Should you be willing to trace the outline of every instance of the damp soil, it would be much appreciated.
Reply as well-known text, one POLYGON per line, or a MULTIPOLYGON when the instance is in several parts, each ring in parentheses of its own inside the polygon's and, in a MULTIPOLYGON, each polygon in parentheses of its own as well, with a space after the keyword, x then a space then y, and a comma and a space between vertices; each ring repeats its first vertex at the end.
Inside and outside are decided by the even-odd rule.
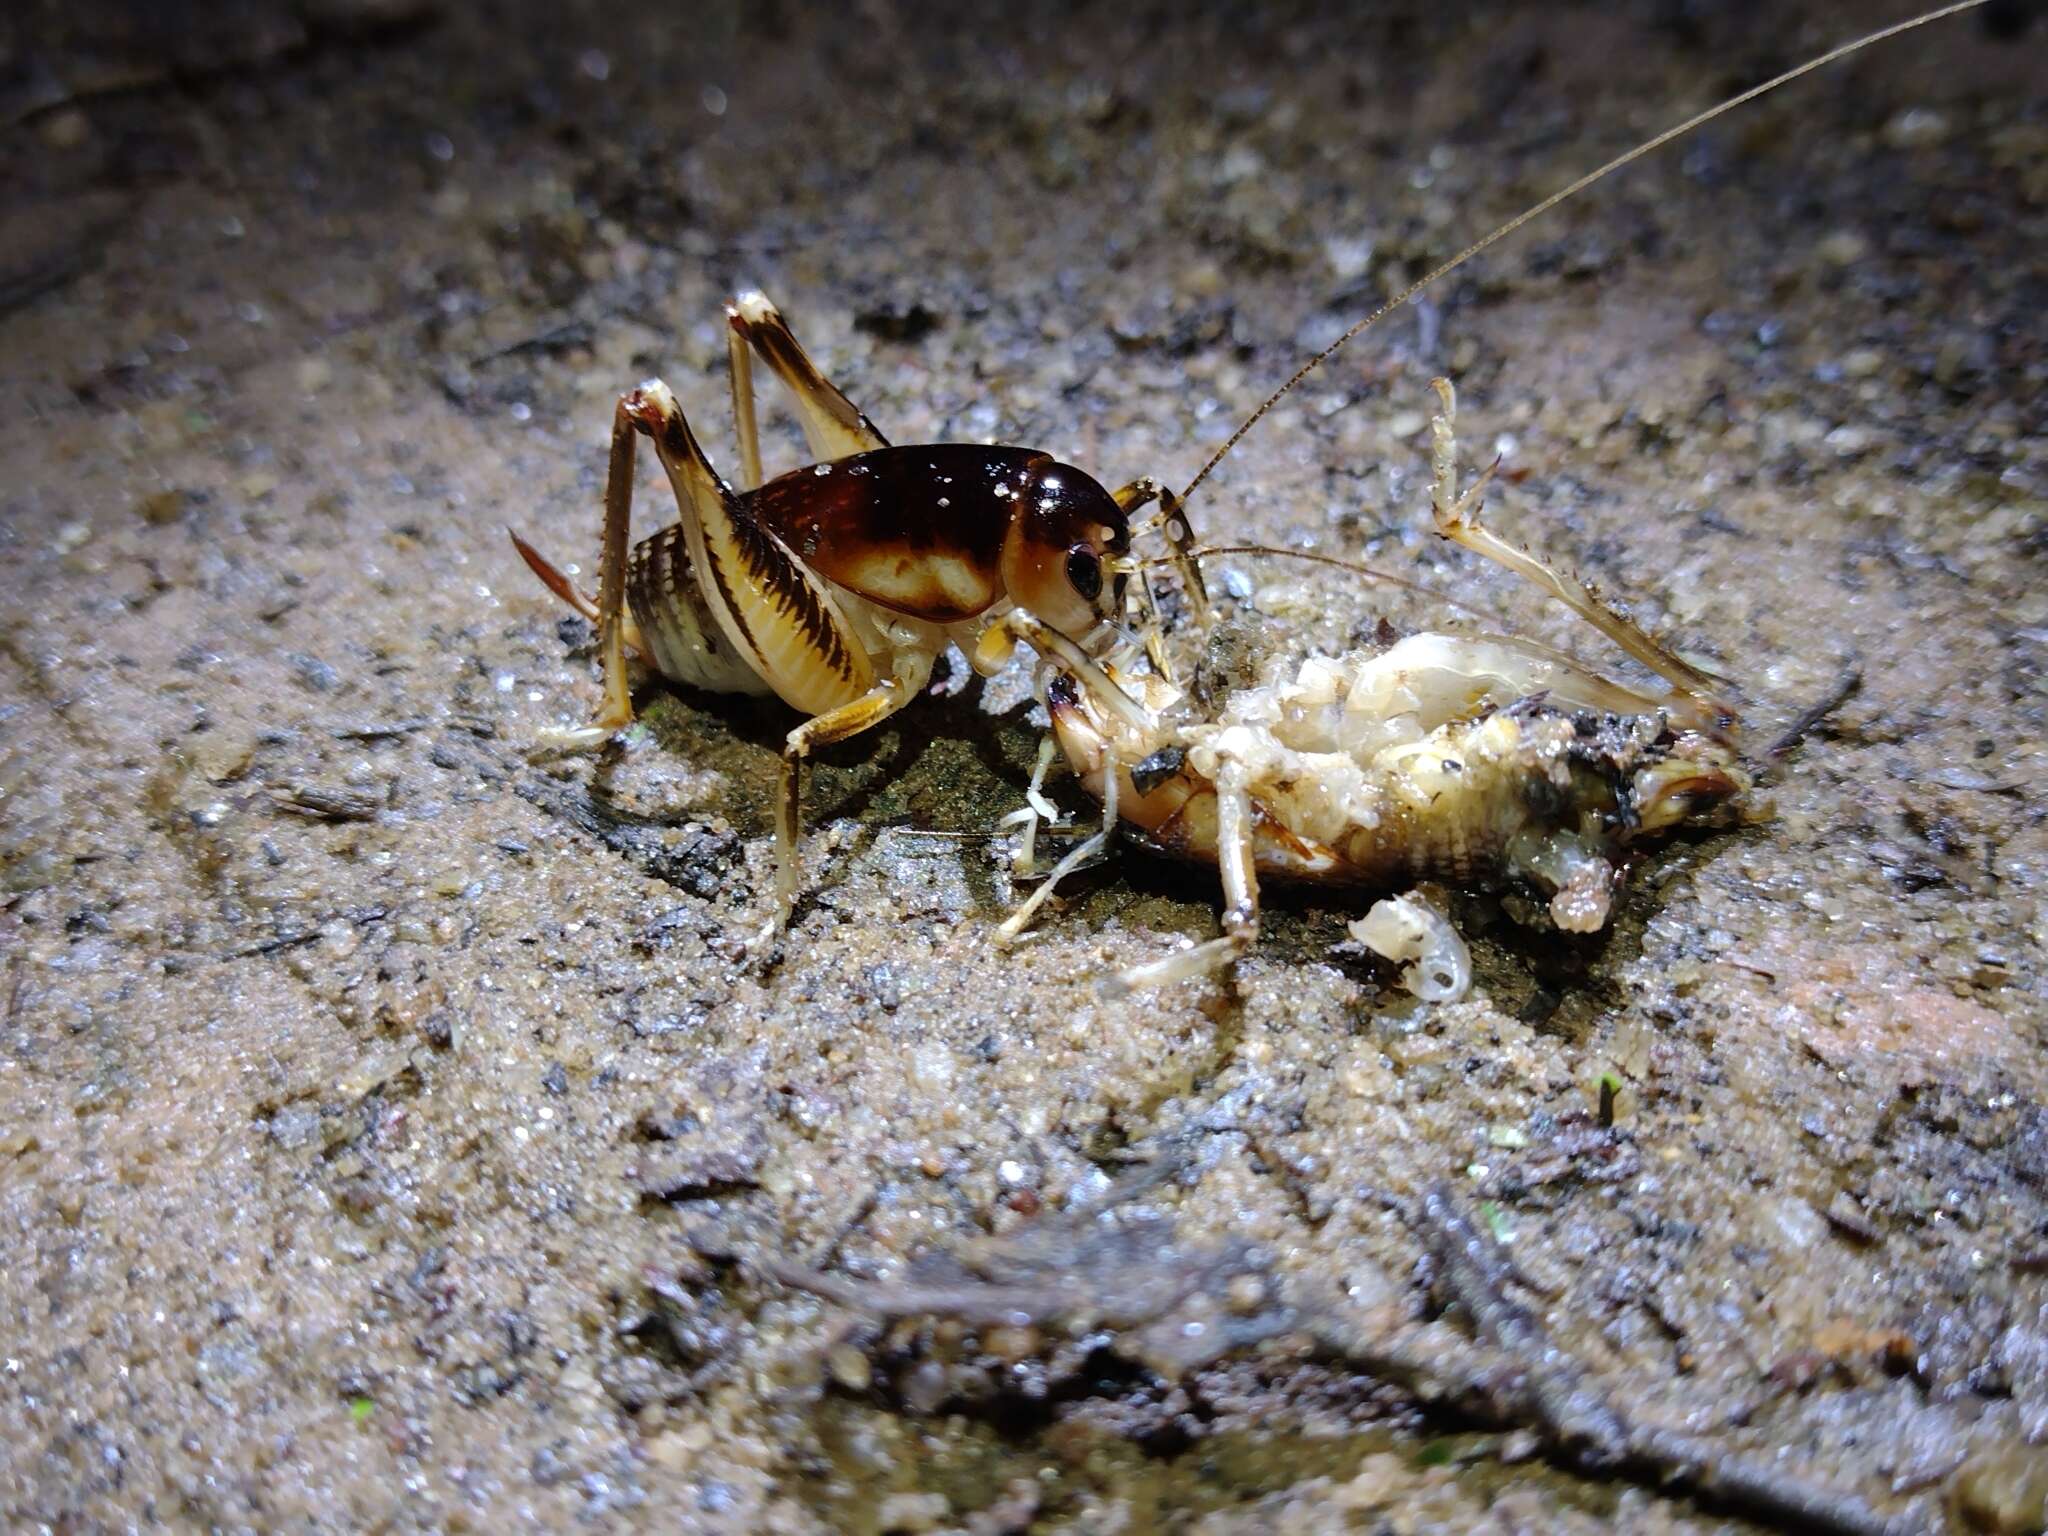
MULTIPOLYGON (((589 632, 529 578, 503 529, 590 570, 613 398, 658 372, 719 456, 730 456, 722 299, 766 287, 827 370, 893 439, 1028 442, 1101 474, 1183 481, 1269 388, 1380 296, 1593 162, 1903 6, 1339 7, 638 7, 360 0, 165 7, 30 3, 0 25, 0 1521, 13 1530, 654 1528, 669 1531, 1706 1531, 1755 1527, 1274 1333, 1180 1354, 1095 1313, 879 1322, 786 1269, 871 1283, 1057 1222, 1169 1222, 1157 1275, 1238 1244, 1299 1307, 1464 1340, 1421 1214, 1447 1197, 1511 1255, 1520 1305, 1631 1411, 1849 1492, 1905 1529, 2042 1530, 2048 1427, 2048 914, 2048 72, 2024 3, 1945 23, 1790 89, 1639 166, 1479 260, 1315 376, 1246 440, 1192 509, 1204 533, 1367 558, 1489 610, 1521 633, 1597 654, 1564 613, 1426 536, 1428 379, 1456 376, 1468 463, 1502 457, 1494 523, 1582 570, 1690 657, 1738 682, 1759 743, 1857 669, 1862 683, 1782 765, 1753 826, 1669 845, 1636 867, 1608 934, 1562 941, 1484 891, 1457 898, 1478 971, 1470 999, 1427 1006, 1342 941, 1354 894, 1274 892, 1261 946, 1228 977, 1107 1003, 1097 979, 1216 929, 1214 875, 1123 850, 1081 878, 1012 954, 990 942, 1017 889, 991 833, 1028 783, 1038 738, 1026 674, 946 684, 876 735, 825 753, 808 793, 805 899, 781 943, 760 953, 780 708, 642 684, 643 723, 601 758, 535 758, 539 733, 589 717, 599 697, 589 632)), ((1270 652, 1334 652, 1445 615, 1337 572, 1234 558, 1211 571, 1227 617, 1270 652)), ((771 461, 801 462, 789 422, 767 413, 771 461)))

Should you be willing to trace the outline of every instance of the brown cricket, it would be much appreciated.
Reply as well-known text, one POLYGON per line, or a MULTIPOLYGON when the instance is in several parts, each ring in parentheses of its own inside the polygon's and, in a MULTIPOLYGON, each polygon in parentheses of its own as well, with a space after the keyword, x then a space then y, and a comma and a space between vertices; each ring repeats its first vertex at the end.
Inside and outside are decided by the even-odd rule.
POLYGON ((777 924, 789 916, 798 888, 798 818, 802 764, 815 749, 873 728, 917 697, 949 643, 978 656, 978 643, 1000 615, 1022 609, 1093 646, 1118 638, 1129 592, 1130 513, 1163 494, 1156 482, 1142 479, 1111 493, 1084 472, 1037 449, 960 443, 894 447, 815 366, 772 303, 756 291, 729 302, 731 380, 742 467, 738 489, 715 473, 668 386, 654 379, 621 397, 614 418, 598 596, 594 602, 515 532, 516 549, 547 587, 597 624, 606 698, 592 723, 553 738, 564 746, 598 746, 633 720, 625 651, 633 650, 669 680, 715 691, 775 695, 808 718, 787 736, 777 820, 777 924), (816 462, 762 482, 750 360, 756 353, 784 383, 816 462), (633 545, 628 538, 636 439, 647 435, 675 491, 680 521, 633 545))

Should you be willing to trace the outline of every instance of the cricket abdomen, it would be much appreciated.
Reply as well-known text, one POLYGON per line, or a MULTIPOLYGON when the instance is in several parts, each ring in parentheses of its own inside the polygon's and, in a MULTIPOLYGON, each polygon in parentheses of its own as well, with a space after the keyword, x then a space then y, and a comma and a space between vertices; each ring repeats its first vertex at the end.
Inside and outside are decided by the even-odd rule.
POLYGON ((700 592, 682 526, 677 523, 636 544, 631 553, 626 578, 626 596, 648 661, 668 680, 712 691, 766 696, 773 692, 768 683, 739 657, 725 639, 700 592))

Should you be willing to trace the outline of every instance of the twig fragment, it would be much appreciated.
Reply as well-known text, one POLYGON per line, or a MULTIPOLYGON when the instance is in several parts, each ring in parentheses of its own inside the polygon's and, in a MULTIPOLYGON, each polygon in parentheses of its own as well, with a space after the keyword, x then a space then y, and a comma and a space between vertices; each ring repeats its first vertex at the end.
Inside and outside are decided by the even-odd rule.
POLYGON ((1764 758, 1774 762, 1786 756, 1822 721, 1836 710, 1860 689, 1863 679, 1861 667, 1852 663, 1845 670, 1827 694, 1800 714, 1764 751, 1764 758))

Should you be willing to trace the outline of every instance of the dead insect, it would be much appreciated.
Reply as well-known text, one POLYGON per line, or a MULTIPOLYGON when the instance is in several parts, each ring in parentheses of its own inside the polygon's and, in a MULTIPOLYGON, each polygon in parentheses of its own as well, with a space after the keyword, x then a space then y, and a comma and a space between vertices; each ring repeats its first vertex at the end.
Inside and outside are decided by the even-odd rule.
MULTIPOLYGON (((1671 686, 1655 695, 1604 678, 1565 654, 1513 637, 1437 633, 1411 634, 1385 650, 1311 659, 1229 696, 1213 718, 1174 683, 1151 673, 1124 673, 1023 617, 1008 620, 1041 652, 1037 685, 1061 754, 1105 810, 1104 829, 1074 850, 1002 928, 1003 939, 1020 932, 1062 874, 1105 847, 1114 825, 1157 851, 1220 865, 1225 901, 1223 936, 1126 972, 1108 985, 1112 994, 1201 974, 1234 960, 1257 940, 1259 876, 1395 890, 1422 880, 1524 884, 1539 890, 1558 929, 1586 933, 1604 927, 1625 851, 1680 824, 1723 820, 1751 782, 1725 737, 1732 715, 1710 695, 1711 681, 1559 573, 1495 539, 1478 521, 1479 486, 1457 493, 1451 432, 1455 398, 1448 381, 1437 380, 1435 527, 1443 534, 1533 573, 1620 634, 1671 686)), ((1414 962, 1409 984, 1425 996, 1452 997, 1464 991, 1463 945, 1431 906, 1406 896, 1379 903, 1353 933, 1387 958, 1414 962)))
MULTIPOLYGON (((1091 655, 1026 612, 1007 615, 1002 627, 1039 651, 1036 685, 1059 753, 1104 808, 1102 829, 1070 851, 999 929, 999 944, 1019 935, 1065 874, 1100 855, 1117 829, 1160 853, 1219 865, 1225 904, 1222 935, 1106 980, 1110 995, 1202 974, 1227 964, 1257 942, 1260 877, 1394 889, 1425 880, 1533 886, 1558 929, 1585 933, 1603 928, 1628 850, 1678 826, 1728 822, 1751 781, 1733 746, 1734 717, 1717 680, 1679 659, 1573 577, 1487 530, 1479 511, 1496 463, 1468 491, 1457 488, 1453 386, 1439 378, 1432 434, 1434 531, 1534 582, 1663 679, 1669 691, 1650 694, 1604 677, 1567 655, 1513 637, 1416 633, 1383 650, 1308 660, 1229 695, 1212 715, 1170 677, 1120 667, 1111 656, 1091 655)), ((1336 350, 1431 284, 1564 199, 1723 112, 1877 41, 1971 7, 1966 0, 1843 45, 1680 124, 1574 182, 1460 252, 1346 331, 1283 384, 1216 451, 1179 498, 1183 504, 1255 422, 1336 350)), ((1407 895, 1378 902, 1351 932, 1386 958, 1409 962, 1404 981, 1424 997, 1459 996, 1470 972, 1461 939, 1429 902, 1407 895)), ((1030 864, 1033 833, 1051 808, 1039 793, 1049 751, 1028 795, 1020 867, 1030 864)), ((1216 553, 1300 554, 1256 547, 1178 550, 1189 564, 1216 553)), ((1408 582, 1351 562, 1310 555, 1378 579, 1408 582)))

